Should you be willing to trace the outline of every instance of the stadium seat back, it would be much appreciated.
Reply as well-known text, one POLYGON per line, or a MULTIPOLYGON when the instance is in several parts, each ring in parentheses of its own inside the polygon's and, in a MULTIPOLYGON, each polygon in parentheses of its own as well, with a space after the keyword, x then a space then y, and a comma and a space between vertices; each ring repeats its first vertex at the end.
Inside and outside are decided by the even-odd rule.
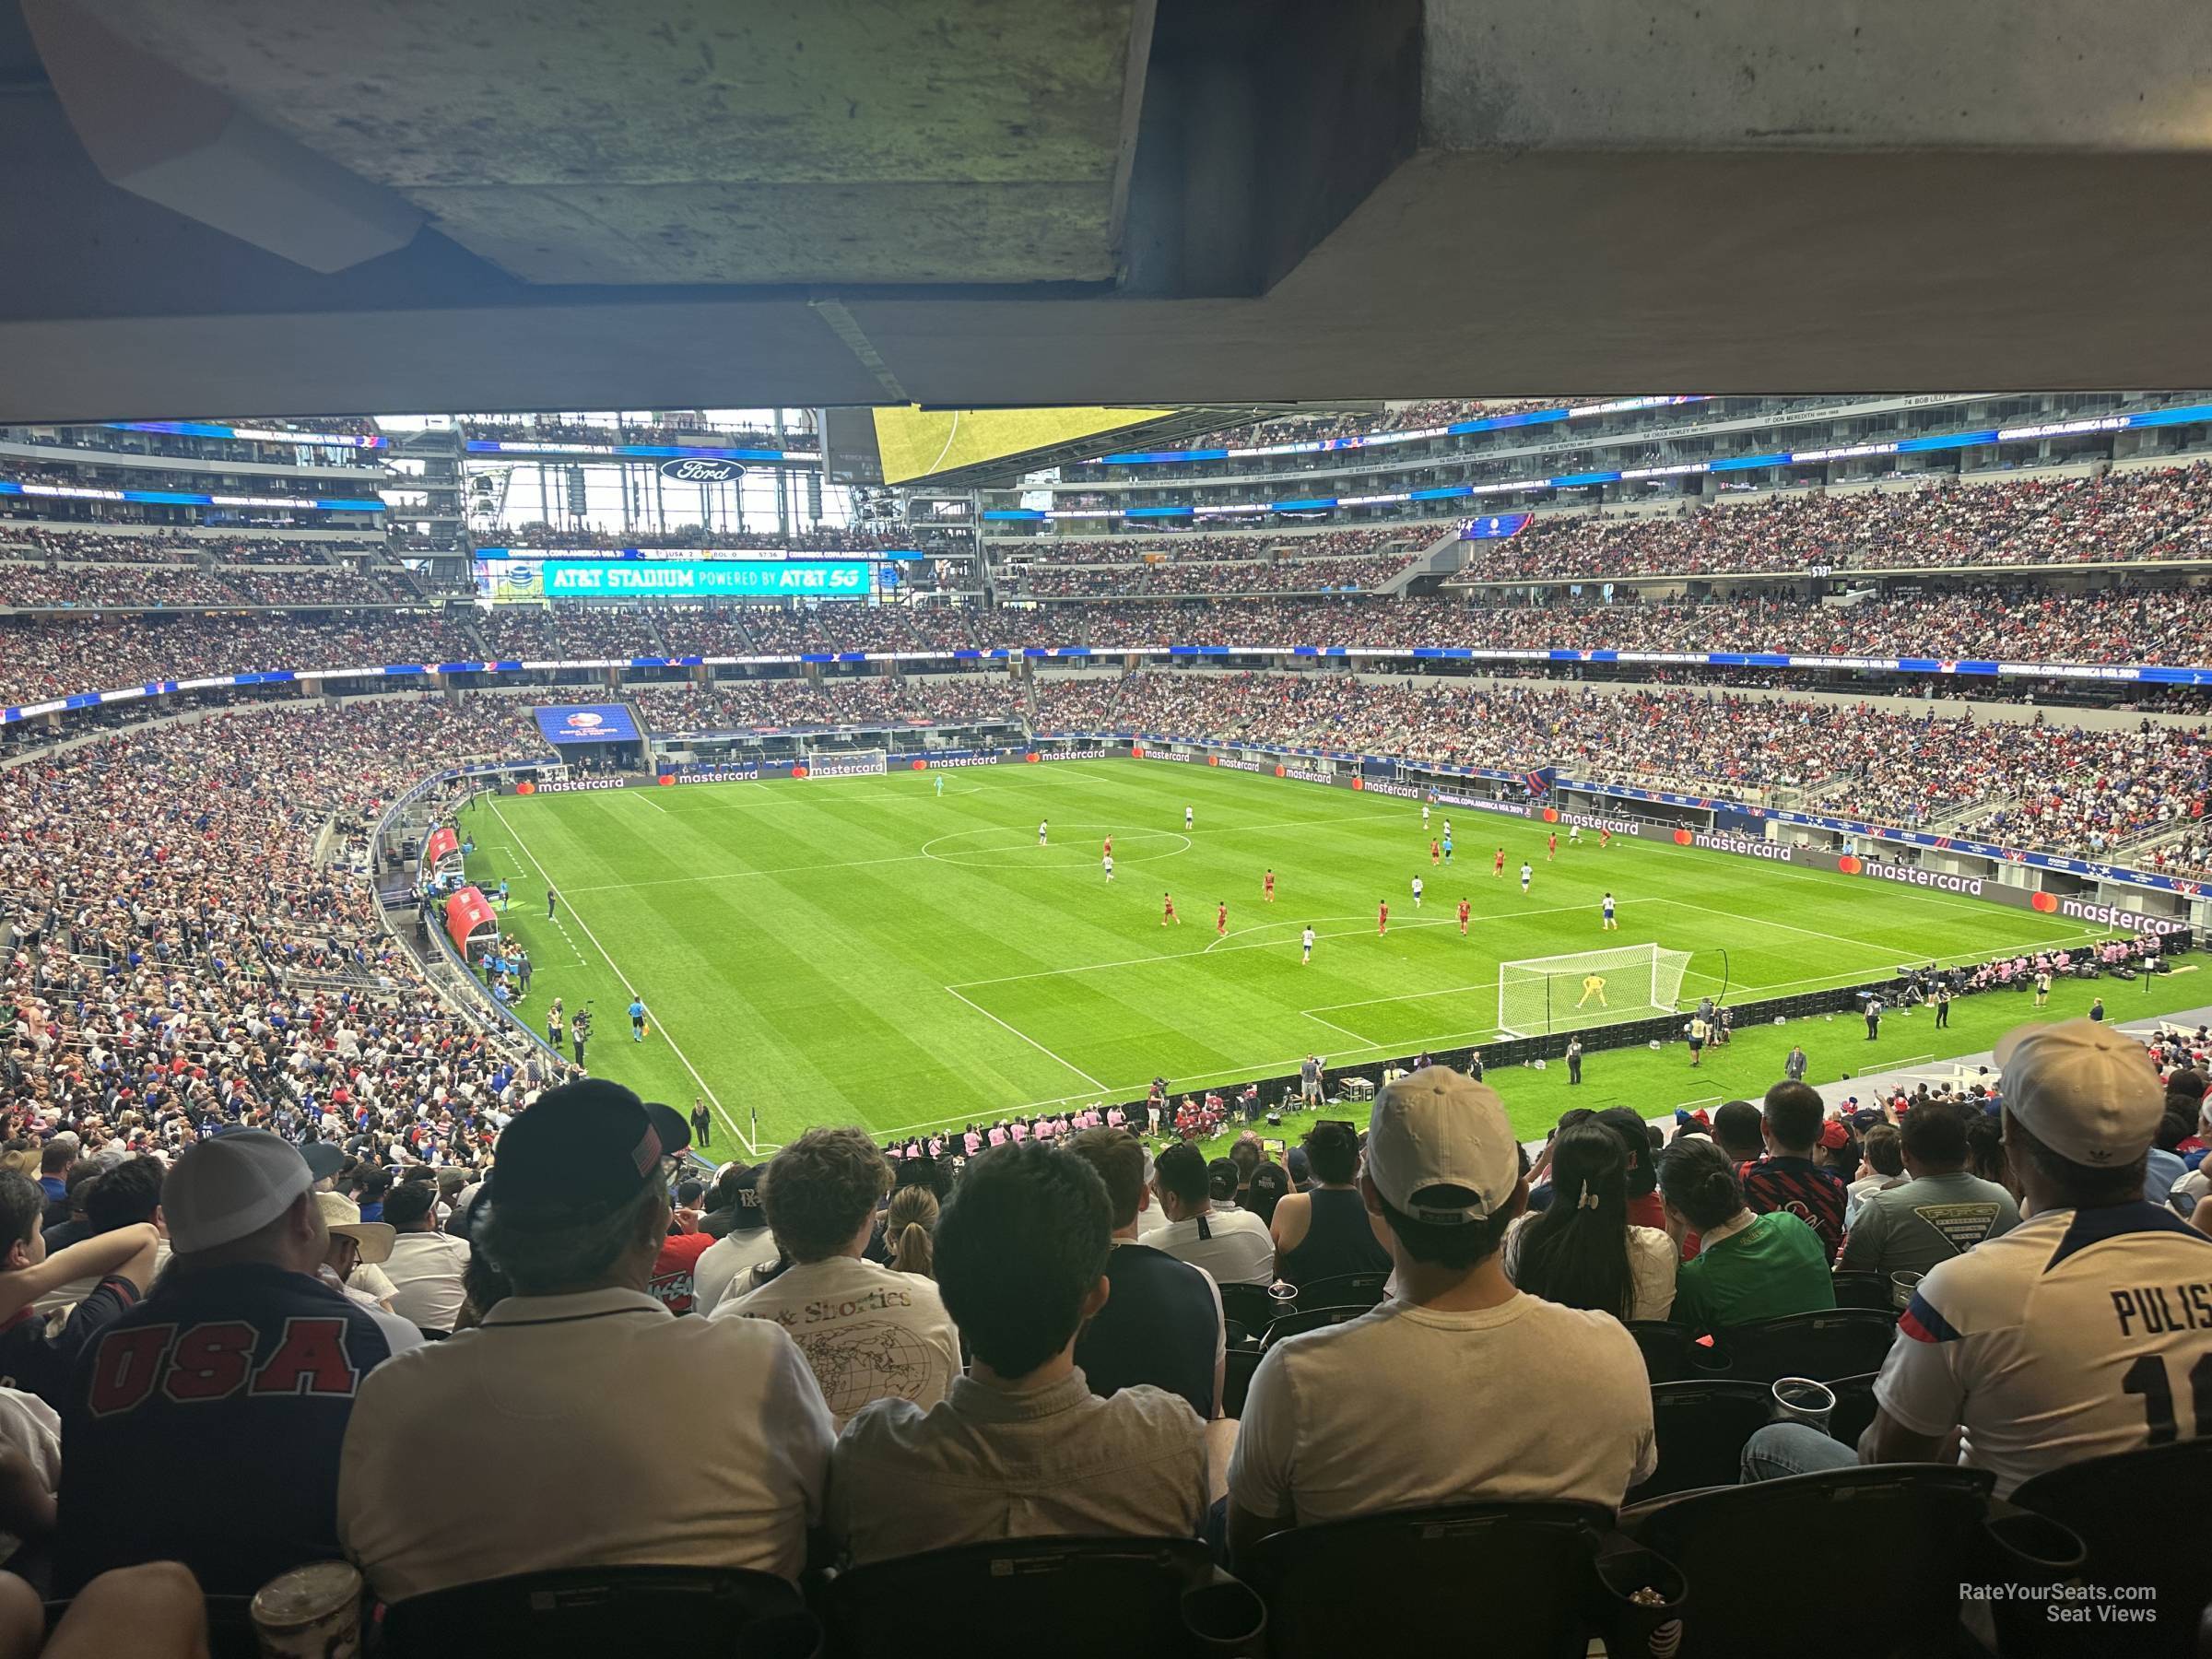
POLYGON ((1709 1486, 1732 1486, 1739 1479, 1742 1448, 1752 1434, 1773 1419, 1773 1404, 1769 1384, 1732 1379, 1705 1379, 1656 1383, 1651 1388, 1658 1465, 1653 1476, 1630 1492, 1631 1502, 1709 1486))
POLYGON ((1218 1286, 1225 1319, 1241 1326, 1248 1332, 1264 1332, 1282 1310, 1265 1286, 1246 1283, 1225 1283, 1218 1286))
POLYGON ((1971 1582, 1985 1559, 1983 1524, 1994 1478, 1987 1472, 1936 1465, 1888 1465, 1839 1470, 1665 1497, 1624 1510, 1620 1524, 1625 1532, 1677 1564, 1692 1586, 1703 1585, 1689 1612, 1681 1651, 1684 1656, 1788 1653, 1794 1659, 1867 1659, 1868 1655, 1951 1654, 1955 1650, 1961 1582, 1971 1582), (1849 1563, 1850 1595, 1824 1596, 1814 1587, 1821 1564, 1849 1563), (1755 1564, 1773 1560, 1778 1542, 1809 1571, 1759 1570, 1755 1564))
POLYGON ((1037 1538, 949 1548, 853 1569, 834 1577, 822 1602, 831 1654, 850 1659, 881 1659, 891 1654, 962 1659, 998 1653, 1050 1653, 1057 1659, 1128 1659, 1136 1654, 1181 1654, 1195 1647, 1185 1622, 1184 1596, 1214 1587, 1218 1576, 1204 1543, 1182 1539, 1037 1538))
POLYGON ((1257 1347, 1240 1348, 1232 1347, 1226 1352, 1221 1409, 1224 1416, 1234 1419, 1241 1417, 1251 1382, 1262 1356, 1257 1347))
POLYGON ((1833 1277, 1836 1304, 1839 1309, 1857 1309, 1895 1312, 1891 1298, 1891 1288, 1886 1277, 1877 1272, 1839 1271, 1833 1277))
POLYGON ((1408 1510, 1292 1529, 1267 1536, 1255 1549, 1245 1576, 1267 1603, 1269 1659, 1342 1659, 1386 1645, 1389 1652, 1527 1656, 1531 1659, 1580 1659, 1593 1633, 1599 1604, 1595 1563, 1601 1542, 1613 1531, 1613 1513, 1599 1506, 1567 1503, 1524 1503, 1408 1510))
POLYGON ((1857 1376, 1826 1379, 1826 1384, 1835 1396, 1836 1404, 1829 1424, 1830 1436, 1844 1444, 1855 1447, 1861 1437, 1873 1421, 1877 1409, 1874 1394, 1874 1384, 1878 1372, 1869 1371, 1857 1376))
POLYGON ((1390 1276, 1386 1271, 1331 1276, 1299 1286, 1298 1305, 1308 1308, 1354 1306, 1373 1307, 1382 1300, 1390 1276))
POLYGON ((794 1585, 773 1574, 738 1570, 678 1567, 626 1567, 523 1574, 454 1587, 394 1603, 385 1610, 383 1653, 391 1659, 475 1659, 490 1653, 528 1653, 535 1659, 596 1659, 657 1643, 670 1632, 682 1631, 688 1647, 749 1659, 804 1659, 820 1649, 820 1634, 794 1585))
POLYGON ((1803 1312, 1727 1328, 1717 1334, 1717 1345, 1724 1373, 1732 1378, 1770 1382, 1789 1375, 1823 1381, 1878 1371, 1896 1335, 1896 1315, 1889 1310, 1840 1309, 1803 1312))
POLYGON ((1282 1339, 1359 1318, 1372 1311, 1370 1305, 1325 1306, 1315 1305, 1280 1315, 1269 1324, 1262 1339, 1261 1349, 1264 1353, 1282 1339))
POLYGON ((1703 1369, 1696 1359, 1699 1350, 1688 1329, 1680 1325, 1662 1321, 1629 1321, 1625 1325, 1641 1350, 1650 1382, 1655 1384, 1685 1380, 1700 1375, 1703 1369))
MULTIPOLYGON (((2080 1536, 2088 1552, 2083 1575, 2090 1583, 2155 1586, 2157 1621, 2129 1631, 2127 1652, 2153 1654, 2194 1654, 2196 1615, 2212 1605, 2212 1557, 2201 1527, 2186 1521, 2212 1483, 2212 1438, 2200 1438, 2072 1464, 2034 1477, 2014 1490, 2014 1506, 2055 1520, 2080 1536)), ((2112 1625, 2050 1627, 2034 1631, 2034 1645, 2017 1638, 2006 1650, 2038 1654, 2087 1654, 2117 1651, 2112 1625)))

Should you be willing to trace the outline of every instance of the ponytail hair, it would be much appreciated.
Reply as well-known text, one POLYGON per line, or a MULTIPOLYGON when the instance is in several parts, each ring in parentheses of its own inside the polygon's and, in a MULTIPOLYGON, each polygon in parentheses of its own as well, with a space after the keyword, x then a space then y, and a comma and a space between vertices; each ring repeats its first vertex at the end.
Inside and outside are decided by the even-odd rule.
POLYGON ((1587 1119, 1560 1130, 1553 1142, 1552 1196, 1549 1206, 1526 1223, 1509 1251, 1508 1268, 1518 1288, 1559 1304, 1630 1318, 1635 1290, 1628 1242, 1626 1148, 1620 1137, 1603 1123, 1587 1119))
POLYGON ((907 1186, 897 1191, 886 1213, 885 1232, 893 1241, 892 1269, 934 1277, 934 1230, 940 1207, 935 1193, 926 1186, 907 1186))
POLYGON ((1665 1201, 1701 1234, 1732 1219, 1746 1207, 1740 1182, 1727 1155, 1707 1138, 1677 1136, 1660 1159, 1660 1188, 1665 1201))

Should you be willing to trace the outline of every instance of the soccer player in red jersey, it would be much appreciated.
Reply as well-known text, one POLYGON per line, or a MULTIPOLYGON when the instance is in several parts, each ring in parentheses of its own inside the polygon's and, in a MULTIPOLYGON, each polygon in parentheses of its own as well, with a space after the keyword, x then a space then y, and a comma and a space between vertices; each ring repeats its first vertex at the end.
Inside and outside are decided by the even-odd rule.
POLYGON ((1431 844, 1431 860, 1432 867, 1437 866, 1441 862, 1441 843, 1432 838, 1431 844))
POLYGON ((1218 901, 1217 926, 1217 937, 1225 937, 1227 934, 1227 907, 1225 901, 1218 901))
POLYGON ((1612 836, 1610 830, 1601 827, 1599 832, 1599 843, 1601 851, 1608 847, 1612 836))
POLYGON ((1264 876, 1264 896, 1266 902, 1272 903, 1275 899, 1276 878, 1273 870, 1268 867, 1264 876))
POLYGON ((1176 911, 1171 893, 1165 893, 1163 897, 1164 910, 1162 925, 1165 926, 1171 922, 1180 926, 1180 918, 1176 911))
POLYGON ((1467 934, 1470 916, 1470 905, 1468 900, 1464 898, 1458 902, 1457 914, 1460 934, 1465 937, 1467 934))
POLYGON ((1112 837, 1109 835, 1104 838, 1101 856, 1111 858, 1112 850, 1112 837))
POLYGON ((1384 935, 1387 932, 1388 911, 1387 900, 1379 901, 1378 930, 1379 935, 1384 935))
POLYGON ((1505 862, 1505 850, 1500 845, 1497 850, 1494 857, 1493 871, 1494 877, 1502 877, 1505 862))
POLYGON ((1555 860, 1558 842, 1557 833, 1555 830, 1547 835, 1547 863, 1555 860))

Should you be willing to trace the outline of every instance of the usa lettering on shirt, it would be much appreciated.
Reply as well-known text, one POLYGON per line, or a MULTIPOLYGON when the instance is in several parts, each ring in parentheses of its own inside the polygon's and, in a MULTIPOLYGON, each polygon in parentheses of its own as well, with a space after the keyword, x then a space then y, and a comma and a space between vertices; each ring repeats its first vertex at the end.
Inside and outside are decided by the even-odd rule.
POLYGON ((281 1338, 267 1360, 255 1367, 253 1357, 261 1332, 243 1320, 204 1321, 185 1327, 174 1323, 140 1325, 107 1334, 97 1343, 86 1405, 94 1418, 136 1410, 157 1395, 177 1405, 208 1404, 244 1393, 259 1396, 352 1396, 359 1378, 345 1349, 349 1323, 343 1318, 294 1316, 286 1321, 281 1338))

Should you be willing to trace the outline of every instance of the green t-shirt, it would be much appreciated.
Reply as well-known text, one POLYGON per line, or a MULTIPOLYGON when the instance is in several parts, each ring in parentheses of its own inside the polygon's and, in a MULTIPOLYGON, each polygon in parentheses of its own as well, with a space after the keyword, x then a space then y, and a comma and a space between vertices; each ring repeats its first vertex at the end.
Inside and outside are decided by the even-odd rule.
POLYGON ((1824 1248, 1817 1233, 1794 1215, 1778 1210, 1757 1216, 1749 1226, 1715 1242, 1705 1241, 1698 1257, 1680 1265, 1670 1320, 1698 1333, 1799 1312, 1835 1308, 1834 1283, 1824 1248))

